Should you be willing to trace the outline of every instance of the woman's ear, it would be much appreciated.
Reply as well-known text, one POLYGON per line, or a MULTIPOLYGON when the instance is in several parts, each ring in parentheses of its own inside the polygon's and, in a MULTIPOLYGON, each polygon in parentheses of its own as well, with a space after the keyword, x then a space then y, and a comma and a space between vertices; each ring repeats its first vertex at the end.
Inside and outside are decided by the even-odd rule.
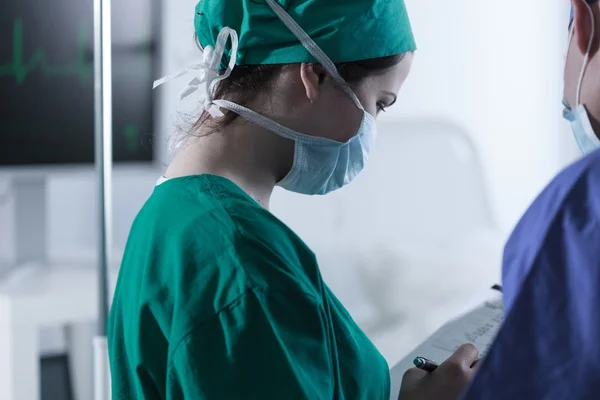
POLYGON ((320 91, 320 87, 324 80, 326 76, 325 72, 321 66, 317 64, 307 63, 302 63, 300 67, 300 75, 302 83, 304 86, 307 97, 311 103, 315 102, 318 98, 320 91))
POLYGON ((598 0, 571 0, 573 8, 574 14, 573 22, 574 26, 574 33, 573 35, 578 49, 582 54, 586 54, 589 46, 590 37, 593 33, 594 37, 592 47, 590 50, 591 56, 597 51, 598 37, 600 32, 597 19, 596 17, 598 13, 598 0), (591 7, 592 12, 589 11, 591 7))

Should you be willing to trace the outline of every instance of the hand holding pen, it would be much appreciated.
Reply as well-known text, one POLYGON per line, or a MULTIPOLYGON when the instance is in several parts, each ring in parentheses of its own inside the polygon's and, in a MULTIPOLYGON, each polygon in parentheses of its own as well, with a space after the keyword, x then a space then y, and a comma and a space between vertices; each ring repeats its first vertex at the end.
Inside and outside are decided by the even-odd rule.
POLYGON ((449 358, 438 366, 437 363, 422 357, 415 359, 416 368, 411 368, 404 374, 398 400, 458 400, 474 374, 474 367, 478 360, 479 352, 477 348, 471 344, 464 344, 458 348, 456 352, 449 358))
MULTIPOLYGON (((427 372, 432 372, 436 369, 437 369, 439 365, 434 361, 428 359, 424 357, 417 357, 412 361, 416 368, 417 368, 427 372)), ((475 368, 481 359, 477 359, 470 368, 475 368)))
POLYGON ((420 369, 427 372, 433 372, 439 365, 435 362, 424 357, 416 357, 413 362, 416 368, 420 369))

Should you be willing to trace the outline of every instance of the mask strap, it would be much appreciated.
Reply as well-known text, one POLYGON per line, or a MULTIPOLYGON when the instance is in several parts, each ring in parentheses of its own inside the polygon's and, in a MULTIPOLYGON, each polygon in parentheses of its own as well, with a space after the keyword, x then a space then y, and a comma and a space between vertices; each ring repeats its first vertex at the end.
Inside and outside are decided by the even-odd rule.
POLYGON ((228 78, 236 64, 238 45, 238 37, 236 31, 225 26, 220 32, 217 38, 214 49, 210 46, 204 47, 202 60, 172 75, 167 76, 155 81, 153 85, 153 89, 163 84, 188 73, 192 71, 198 71, 197 75, 188 82, 180 94, 180 101, 194 93, 200 91, 200 100, 203 104, 203 109, 209 113, 213 118, 220 117, 224 115, 219 106, 213 102, 217 84, 221 81, 228 78), (224 55, 226 44, 230 37, 232 45, 230 59, 226 70, 221 74, 219 68, 224 55))
POLYGON ((220 107, 231 111, 239 115, 248 121, 254 124, 270 131, 282 137, 298 142, 306 144, 327 145, 339 147, 342 143, 331 139, 303 134, 301 134, 270 119, 250 109, 227 100, 214 100, 214 103, 220 107))
POLYGON ((266 0, 266 2, 272 10, 282 21, 286 26, 300 41, 304 47, 308 50, 311 55, 317 59, 331 76, 351 98, 359 109, 364 110, 364 109, 361 103, 347 83, 339 74, 335 65, 323 51, 289 14, 274 0, 266 0))
MULTIPOLYGON (((581 71, 578 80, 575 99, 576 103, 575 107, 581 105, 581 93, 583 78, 589 62, 589 59, 594 40, 595 34, 595 20, 594 16, 593 11, 590 5, 587 1, 582 0, 588 10, 590 16, 591 28, 590 36, 586 53, 584 57, 581 71)), ((573 23, 571 30, 570 38, 572 39, 575 24, 573 23)))

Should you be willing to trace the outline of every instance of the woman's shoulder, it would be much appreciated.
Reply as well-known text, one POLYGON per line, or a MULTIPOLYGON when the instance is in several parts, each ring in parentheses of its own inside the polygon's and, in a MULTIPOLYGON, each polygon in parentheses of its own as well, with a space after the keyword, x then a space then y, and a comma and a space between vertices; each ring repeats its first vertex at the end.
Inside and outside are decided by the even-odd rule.
MULTIPOLYGON (((162 290, 178 291, 177 295, 188 304, 209 299, 218 308, 234 299, 250 287, 255 287, 273 291, 304 293, 315 297, 321 295, 322 281, 314 253, 282 222, 251 199, 234 184, 221 178, 209 176, 199 176, 168 181, 159 185, 136 219, 132 227, 124 257, 123 268, 137 277, 147 276, 158 281, 159 286, 172 288, 162 290)), ((198 309, 207 310, 206 305, 196 304, 198 309)))
POLYGON ((188 245, 190 251, 201 256, 207 252, 210 256, 225 251, 231 251, 247 260, 256 257, 264 258, 268 256, 286 265, 315 264, 314 253, 289 227, 274 215, 251 198, 236 185, 227 179, 212 175, 199 175, 170 180, 158 186, 134 222, 132 232, 142 236, 153 235, 155 240, 164 243, 174 242, 176 246, 188 245))

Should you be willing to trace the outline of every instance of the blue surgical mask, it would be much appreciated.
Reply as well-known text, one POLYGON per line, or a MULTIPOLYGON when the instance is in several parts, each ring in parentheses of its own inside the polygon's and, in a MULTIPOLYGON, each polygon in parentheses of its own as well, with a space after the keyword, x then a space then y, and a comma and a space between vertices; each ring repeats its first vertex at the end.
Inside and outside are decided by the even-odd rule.
POLYGON ((575 139, 580 150, 584 155, 591 153, 600 147, 600 140, 596 135, 591 124, 586 110, 584 106, 580 104, 579 106, 572 110, 568 108, 564 110, 563 115, 571 124, 572 131, 575 139))
POLYGON ((287 190, 301 194, 314 195, 323 195, 338 189, 351 182, 362 170, 366 163, 376 135, 376 125, 374 117, 363 109, 359 101, 357 105, 363 113, 362 121, 355 136, 345 143, 326 138, 313 136, 300 133, 279 124, 255 112, 237 104, 224 100, 214 100, 214 104, 238 114, 247 120, 272 132, 295 142, 294 160, 291 170, 277 185, 287 190))
POLYGON ((323 195, 338 189, 351 182, 362 170, 366 163, 376 135, 376 124, 372 115, 363 110, 363 118, 357 134, 346 143, 341 143, 327 139, 304 136, 295 139, 295 153, 293 166, 288 175, 277 185, 288 190, 299 193, 313 195, 323 195))
MULTIPOLYGON (((587 51, 584 57, 580 74, 577 86, 575 99, 576 103, 574 108, 565 108, 563 115, 571 124, 573 134, 582 154, 589 154, 600 147, 600 140, 593 129, 585 106, 581 102, 581 92, 584 75, 589 61, 589 57, 595 34, 595 19, 591 7, 586 3, 591 19, 591 31, 587 51)), ((574 30, 574 23, 572 24, 569 43, 571 43, 574 30)))

